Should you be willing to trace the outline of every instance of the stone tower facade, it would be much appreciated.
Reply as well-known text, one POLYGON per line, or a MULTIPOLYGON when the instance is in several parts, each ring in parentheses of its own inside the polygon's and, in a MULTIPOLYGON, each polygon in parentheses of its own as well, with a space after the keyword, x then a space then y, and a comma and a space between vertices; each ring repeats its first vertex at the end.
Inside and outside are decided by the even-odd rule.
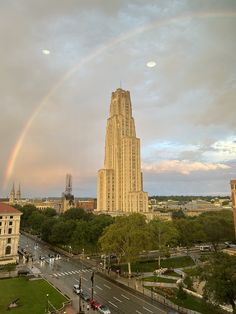
POLYGON ((74 195, 72 195, 72 175, 70 174, 66 174, 66 184, 65 191, 66 192, 62 193, 62 201, 61 206, 60 213, 63 213, 69 209, 75 206, 74 197, 74 195))
POLYGON ((105 151, 104 168, 98 171, 97 211, 116 212, 148 212, 148 195, 143 190, 140 155, 140 139, 136 137, 135 125, 133 116, 132 115, 132 109, 130 95, 129 91, 125 91, 120 88, 112 93, 109 117, 107 121, 105 147, 105 151))
POLYGON ((236 239, 236 180, 232 180, 230 181, 231 187, 231 193, 232 203, 233 213, 234 220, 235 236, 236 239))
POLYGON ((20 183, 17 191, 16 194, 16 200, 19 202, 21 199, 21 190, 20 183))
POLYGON ((11 191, 9 195, 9 204, 13 205, 15 202, 15 195, 16 197, 15 192, 15 187, 14 183, 13 183, 11 191))

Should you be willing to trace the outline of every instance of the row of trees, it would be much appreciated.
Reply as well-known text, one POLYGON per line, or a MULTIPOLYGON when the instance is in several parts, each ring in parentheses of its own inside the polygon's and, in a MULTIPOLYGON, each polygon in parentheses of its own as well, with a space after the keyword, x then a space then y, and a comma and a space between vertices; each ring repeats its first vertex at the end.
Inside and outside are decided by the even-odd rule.
POLYGON ((232 212, 228 211, 221 211, 223 212, 206 213, 194 218, 182 218, 171 221, 163 221, 155 219, 147 223, 144 216, 138 214, 134 214, 129 216, 117 217, 114 223, 107 227, 99 241, 102 251, 108 254, 116 254, 119 260, 122 260, 128 263, 129 274, 131 272, 131 263, 136 260, 140 252, 148 250, 160 250, 161 254, 168 255, 169 247, 175 247, 179 245, 189 248, 193 245, 199 243, 211 243, 217 253, 219 243, 223 241, 229 241, 234 240, 232 212))
POLYGON ((21 217, 21 229, 30 233, 39 235, 42 240, 55 245, 63 247, 66 249, 71 248, 76 253, 82 252, 83 249, 90 253, 97 252, 98 248, 97 246, 99 237, 102 235, 104 228, 113 223, 113 218, 108 215, 102 215, 98 216, 91 213, 87 213, 83 209, 73 208, 58 216, 54 209, 50 208, 40 211, 33 205, 26 205, 22 207, 17 205, 17 207, 23 214, 21 217))
POLYGON ((212 212, 204 213, 197 217, 186 217, 178 215, 171 221, 163 221, 155 219, 147 223, 144 216, 137 214, 114 218, 108 215, 95 215, 91 213, 87 213, 83 209, 73 208, 58 216, 54 209, 48 208, 42 211, 37 210, 34 205, 26 205, 22 207, 17 206, 23 213, 21 220, 21 228, 26 231, 40 235, 42 239, 50 243, 63 246, 71 246, 75 252, 80 252, 83 248, 90 252, 94 252, 101 248, 105 252, 114 253, 118 256, 136 256, 133 251, 138 252, 149 249, 159 249, 166 253, 169 247, 182 246, 189 248, 193 245, 199 243, 211 243, 216 252, 221 241, 234 241, 234 233, 232 212, 227 210, 216 212, 212 212), (123 247, 122 242, 127 248, 123 247))

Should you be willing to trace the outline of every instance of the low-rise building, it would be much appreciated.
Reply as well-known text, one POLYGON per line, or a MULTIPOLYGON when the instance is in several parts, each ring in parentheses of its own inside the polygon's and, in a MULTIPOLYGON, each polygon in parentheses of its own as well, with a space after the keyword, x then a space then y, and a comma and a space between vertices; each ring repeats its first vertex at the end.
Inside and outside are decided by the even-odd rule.
POLYGON ((20 233, 20 217, 22 214, 21 212, 8 204, 0 203, 0 265, 9 264, 18 262, 18 249, 20 233))

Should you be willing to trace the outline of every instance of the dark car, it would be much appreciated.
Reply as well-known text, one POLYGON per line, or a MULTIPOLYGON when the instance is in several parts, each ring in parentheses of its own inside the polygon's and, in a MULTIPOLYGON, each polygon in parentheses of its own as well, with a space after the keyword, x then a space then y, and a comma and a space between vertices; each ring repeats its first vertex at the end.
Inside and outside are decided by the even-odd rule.
POLYGON ((90 300, 90 296, 85 292, 81 292, 80 294, 81 298, 87 302, 90 300))

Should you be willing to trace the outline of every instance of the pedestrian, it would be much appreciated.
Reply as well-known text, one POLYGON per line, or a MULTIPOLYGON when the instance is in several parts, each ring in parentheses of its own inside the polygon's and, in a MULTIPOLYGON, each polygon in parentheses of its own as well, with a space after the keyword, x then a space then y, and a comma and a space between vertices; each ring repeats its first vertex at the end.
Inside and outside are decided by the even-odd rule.
POLYGON ((87 311, 89 311, 90 307, 88 303, 87 306, 87 311))

